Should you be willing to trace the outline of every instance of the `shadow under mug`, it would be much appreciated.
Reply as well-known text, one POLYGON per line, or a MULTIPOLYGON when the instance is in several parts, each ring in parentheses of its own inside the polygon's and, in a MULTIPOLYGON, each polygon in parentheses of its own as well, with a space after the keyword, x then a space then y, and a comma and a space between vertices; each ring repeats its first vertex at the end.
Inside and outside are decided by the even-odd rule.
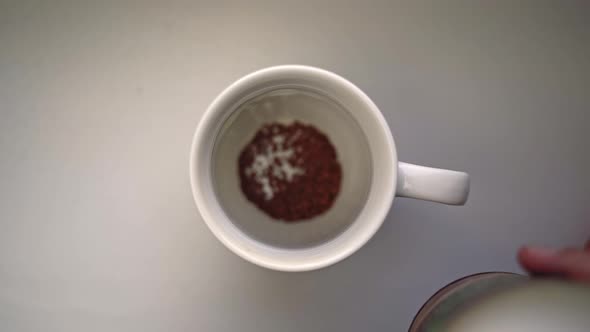
POLYGON ((190 153, 190 179, 195 202, 205 222, 217 238, 236 254, 251 262, 267 268, 285 271, 302 271, 322 268, 346 258, 367 242, 382 224, 395 196, 401 196, 455 205, 465 204, 469 190, 469 177, 467 173, 427 167, 398 162, 396 149, 390 129, 378 108, 360 89, 345 79, 331 72, 307 66, 285 65, 259 70, 240 79, 228 87, 212 102, 196 129, 190 153), (277 222, 250 203, 241 192, 237 161, 240 152, 264 123, 298 121, 310 124, 324 132, 335 146, 343 174, 340 192, 333 205, 327 212, 310 220, 293 223, 277 222))

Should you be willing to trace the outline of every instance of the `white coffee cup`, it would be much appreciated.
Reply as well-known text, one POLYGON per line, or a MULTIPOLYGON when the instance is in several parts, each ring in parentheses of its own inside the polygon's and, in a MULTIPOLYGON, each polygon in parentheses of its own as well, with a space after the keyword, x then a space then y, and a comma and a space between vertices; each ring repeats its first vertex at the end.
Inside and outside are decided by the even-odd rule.
POLYGON ((378 108, 363 91, 342 77, 322 69, 297 65, 284 65, 259 70, 240 79, 228 87, 212 102, 196 129, 190 153, 190 178, 194 199, 203 219, 215 236, 233 252, 251 262, 267 268, 285 271, 301 271, 317 269, 333 264, 347 257, 364 245, 375 233, 383 222, 395 196, 408 197, 454 205, 464 205, 469 191, 469 177, 467 173, 426 167, 398 162, 396 149, 390 129, 378 108), (262 124, 272 122, 288 122, 294 120, 311 124, 326 134, 335 147, 342 167, 342 181, 340 193, 329 211, 313 219, 295 223, 280 222, 271 218, 246 199, 240 189, 237 160, 241 150, 251 139, 262 124))

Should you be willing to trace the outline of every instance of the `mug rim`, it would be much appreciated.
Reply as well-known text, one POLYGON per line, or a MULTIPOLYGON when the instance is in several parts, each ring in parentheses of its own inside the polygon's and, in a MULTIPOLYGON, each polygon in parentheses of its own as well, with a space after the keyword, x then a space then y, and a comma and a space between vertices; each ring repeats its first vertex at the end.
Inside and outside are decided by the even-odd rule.
POLYGON ((287 271, 304 271, 317 269, 331 265, 348 257, 368 242, 380 227, 389 211, 395 195, 398 161, 394 140, 388 125, 381 112, 368 96, 352 83, 337 74, 318 68, 300 65, 282 65, 262 69, 249 74, 239 79, 224 89, 213 101, 204 113, 195 130, 190 152, 189 171, 192 192, 194 200, 203 220, 210 230, 226 247, 239 256, 257 265, 276 270, 287 271), (356 120, 362 119, 360 125, 363 132, 368 137, 373 163, 373 178, 365 205, 350 227, 333 239, 314 247, 297 249, 289 248, 280 248, 260 242, 241 231, 224 212, 214 193, 211 174, 213 146, 223 123, 235 110, 231 106, 254 88, 258 88, 269 82, 276 82, 286 78, 305 78, 318 84, 336 88, 348 94, 368 112, 350 112, 356 120), (376 166, 374 149, 378 150, 380 159, 376 166))

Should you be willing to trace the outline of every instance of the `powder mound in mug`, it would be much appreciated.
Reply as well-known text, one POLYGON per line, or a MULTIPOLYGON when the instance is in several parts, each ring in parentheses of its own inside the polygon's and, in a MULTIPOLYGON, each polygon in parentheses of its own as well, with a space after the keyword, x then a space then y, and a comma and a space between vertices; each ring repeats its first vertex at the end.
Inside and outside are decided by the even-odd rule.
POLYGON ((273 218, 286 221, 295 221, 309 219, 325 212, 333 205, 341 186, 342 170, 337 158, 337 153, 327 136, 311 125, 295 122, 287 125, 278 123, 272 123, 264 125, 258 130, 254 137, 243 149, 239 157, 238 164, 241 188, 247 199, 273 218))

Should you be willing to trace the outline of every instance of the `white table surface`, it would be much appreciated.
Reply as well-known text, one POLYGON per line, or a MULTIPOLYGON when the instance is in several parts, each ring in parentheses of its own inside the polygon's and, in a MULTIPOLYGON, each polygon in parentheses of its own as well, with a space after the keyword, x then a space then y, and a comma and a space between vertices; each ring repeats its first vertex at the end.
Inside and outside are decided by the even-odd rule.
POLYGON ((513 254, 525 241, 550 245, 581 245, 590 232, 590 1, 575 1, 445 1, 302 2, 294 1, 206 2, 192 1, 130 2, 1 1, 0 10, 0 330, 13 332, 38 331, 130 332, 233 331, 247 332, 304 331, 405 331, 422 303, 436 290, 460 276, 488 270, 520 271, 513 254), (464 208, 398 198, 383 226, 373 240, 351 258, 323 270, 306 273, 280 273, 253 266, 228 251, 210 234, 193 204, 188 178, 188 152, 194 129, 208 103, 230 82, 258 68, 285 63, 309 64, 337 72, 360 86, 380 107, 392 128, 401 161, 468 171, 472 177, 471 197, 464 208))

